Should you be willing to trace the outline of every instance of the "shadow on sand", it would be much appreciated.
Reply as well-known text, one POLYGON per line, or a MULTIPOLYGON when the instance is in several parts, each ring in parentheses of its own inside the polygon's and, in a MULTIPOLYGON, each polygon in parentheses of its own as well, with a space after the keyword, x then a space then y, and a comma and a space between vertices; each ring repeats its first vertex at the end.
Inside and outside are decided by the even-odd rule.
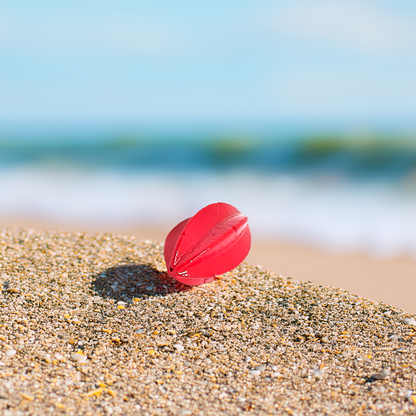
POLYGON ((144 264, 134 264, 132 265, 123 265, 106 269, 99 274, 95 275, 92 282, 92 288, 95 293, 104 298, 109 298, 118 301, 123 301, 128 302, 135 298, 143 298, 151 296, 165 296, 173 293, 187 291, 192 288, 182 284, 173 279, 165 272, 160 272, 150 265, 144 264))

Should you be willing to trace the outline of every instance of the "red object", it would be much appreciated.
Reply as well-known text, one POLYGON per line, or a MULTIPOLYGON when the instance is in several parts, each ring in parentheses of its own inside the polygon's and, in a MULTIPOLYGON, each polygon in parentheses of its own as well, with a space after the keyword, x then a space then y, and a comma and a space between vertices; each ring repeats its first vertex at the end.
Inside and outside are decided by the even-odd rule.
POLYGON ((185 220, 178 224, 168 235, 165 242, 164 253, 168 274, 179 282, 193 286, 211 282, 216 276, 229 271, 238 266, 246 257, 250 249, 251 241, 251 236, 246 217, 234 207, 225 203, 214 203, 203 208, 192 217, 185 220))

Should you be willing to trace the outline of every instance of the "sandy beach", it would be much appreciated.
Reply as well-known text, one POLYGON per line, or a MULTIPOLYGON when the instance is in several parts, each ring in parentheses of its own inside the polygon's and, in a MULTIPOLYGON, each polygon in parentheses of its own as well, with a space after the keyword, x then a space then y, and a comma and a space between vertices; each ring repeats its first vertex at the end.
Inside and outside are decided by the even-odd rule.
MULTIPOLYGON (((416 313, 416 302, 413 297, 416 292, 416 260, 408 257, 390 258, 374 258, 360 253, 344 254, 336 254, 301 245, 262 239, 253 234, 252 248, 245 262, 254 265, 260 265, 276 273, 299 280, 341 288, 359 296, 393 305, 411 313, 416 313)), ((164 227, 144 227, 140 225, 120 225, 97 226, 48 222, 41 222, 35 219, 23 218, 8 219, 3 219, 3 224, 22 226, 29 228, 70 231, 74 230, 79 232, 86 231, 90 233, 107 232, 122 235, 130 235, 142 240, 163 242, 171 229, 164 227)))
MULTIPOLYGON (((260 239, 254 235, 251 250, 245 262, 254 265, 260 265, 276 273, 302 281, 341 288, 359 296, 393 305, 411 313, 416 313, 416 303, 414 295, 416 291, 416 260, 408 257, 384 258, 377 258, 359 253, 343 254, 336 254, 303 245, 260 239)), ((169 230, 163 230, 136 228, 132 232, 137 238, 163 242, 169 230)), ((123 234, 128 234, 128 229, 114 230, 123 234)))
POLYGON ((416 414, 414 353, 416 329, 415 316, 383 303, 374 302, 339 289, 295 280, 245 263, 209 284, 192 288, 177 283, 166 274, 161 244, 128 236, 32 230, 2 227, 0 249, 0 414, 5 416, 62 414, 75 415, 230 415, 238 414, 279 415, 416 414))

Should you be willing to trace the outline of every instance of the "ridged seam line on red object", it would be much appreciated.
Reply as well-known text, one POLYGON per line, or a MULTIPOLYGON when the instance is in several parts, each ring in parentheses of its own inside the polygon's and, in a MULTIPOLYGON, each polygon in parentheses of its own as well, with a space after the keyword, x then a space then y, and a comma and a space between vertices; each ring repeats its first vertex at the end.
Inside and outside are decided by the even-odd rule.
MULTIPOLYGON (((241 217, 241 221, 235 225, 231 226, 229 230, 214 241, 213 245, 218 251, 227 246, 228 242, 231 240, 233 235, 235 235, 234 241, 237 241, 244 233, 248 226, 247 217, 240 212, 238 212, 227 217, 216 225, 214 229, 236 217, 241 217), (221 239, 224 243, 219 242, 221 239)), ((212 234, 213 229, 211 229, 197 242, 188 249, 183 255, 178 258, 179 253, 178 249, 184 237, 186 230, 191 220, 182 231, 181 236, 178 240, 175 246, 175 253, 173 267, 174 268, 187 256, 210 234, 212 234)), ((214 247, 206 247, 195 256, 188 260, 181 266, 178 268, 177 273, 193 263, 192 265, 199 264, 198 260, 203 261, 204 257, 203 255, 214 247)))

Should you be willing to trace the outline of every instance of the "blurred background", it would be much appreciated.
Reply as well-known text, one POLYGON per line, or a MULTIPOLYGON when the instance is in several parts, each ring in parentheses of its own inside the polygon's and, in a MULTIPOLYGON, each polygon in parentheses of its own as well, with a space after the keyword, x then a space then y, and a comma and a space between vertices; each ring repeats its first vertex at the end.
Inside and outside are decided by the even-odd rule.
POLYGON ((416 24, 416 3, 410 0, 310 1, 239 0, 198 2, 188 0, 166 1, 28 1, 0 2, 0 223, 30 227, 97 232, 114 232, 163 241, 171 227, 209 203, 223 201, 234 205, 248 217, 253 236, 253 248, 248 261, 301 280, 333 285, 416 312, 413 294, 416 289, 416 24))

